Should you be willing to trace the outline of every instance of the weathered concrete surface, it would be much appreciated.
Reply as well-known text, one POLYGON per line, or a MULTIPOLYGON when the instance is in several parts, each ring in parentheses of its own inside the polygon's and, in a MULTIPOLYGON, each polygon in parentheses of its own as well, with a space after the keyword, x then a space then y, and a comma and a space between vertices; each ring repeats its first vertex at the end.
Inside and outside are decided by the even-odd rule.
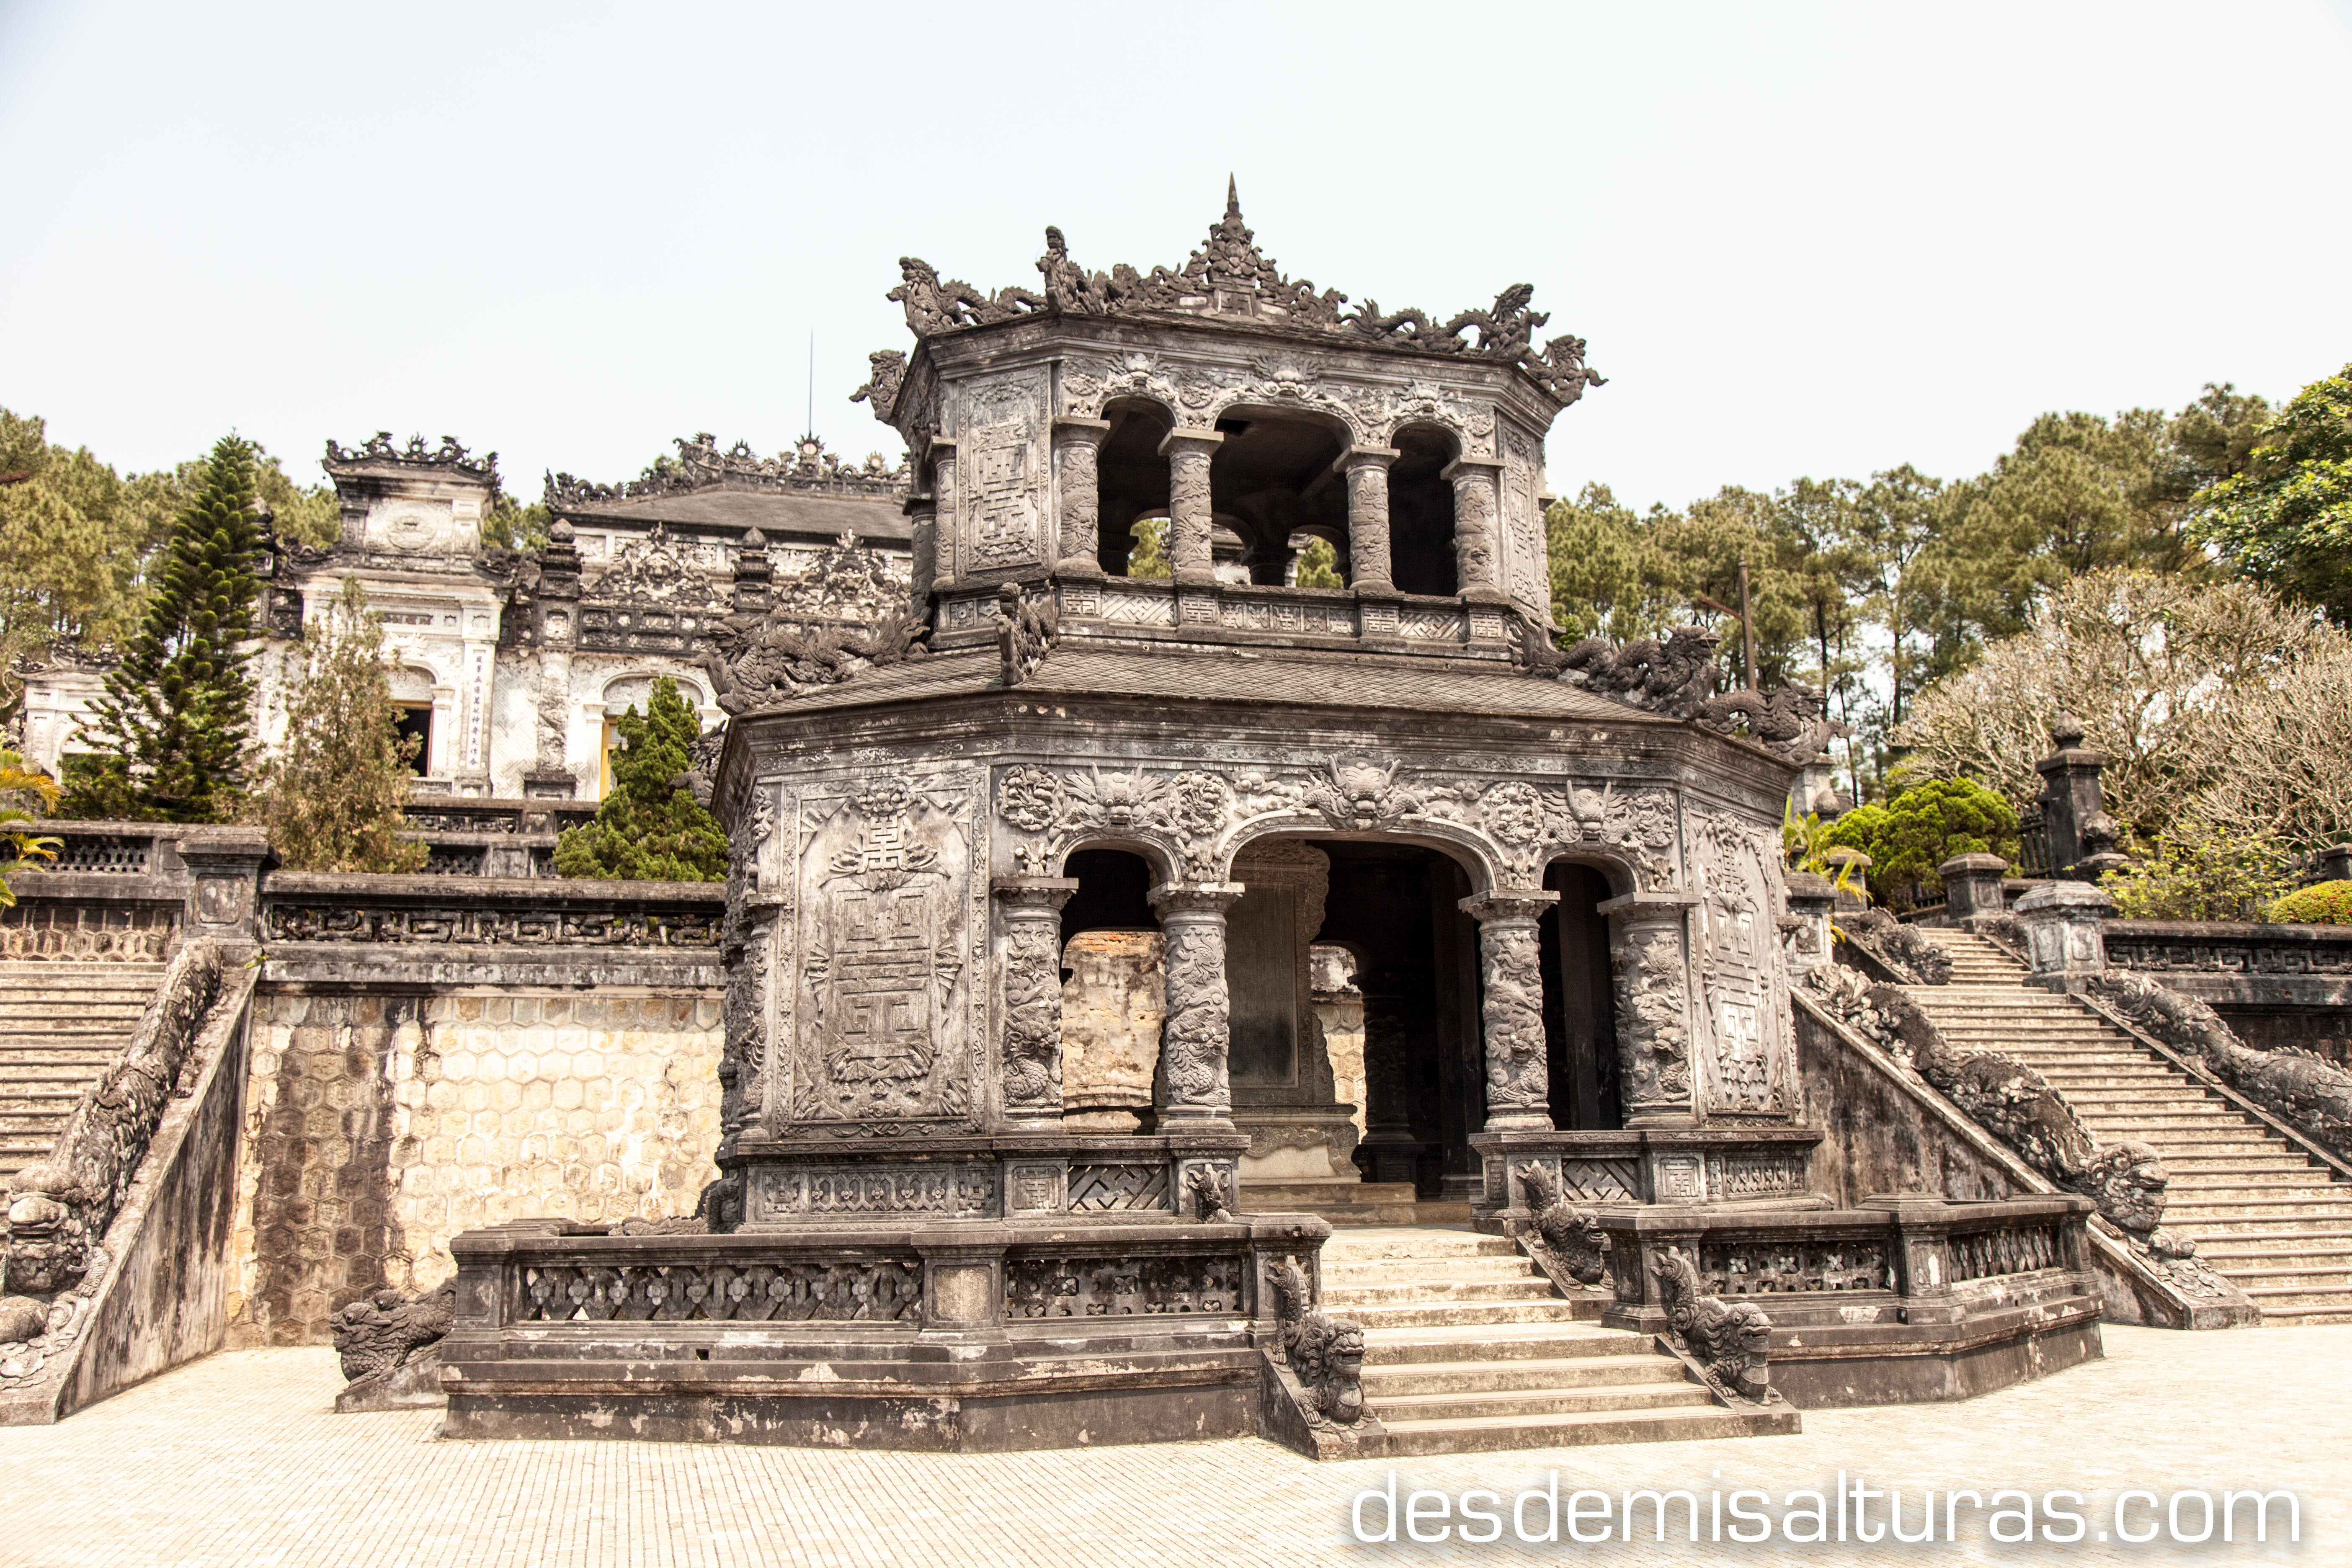
MULTIPOLYGON (((718 1141, 719 997, 709 990, 468 988, 423 995, 394 973, 364 976, 364 990, 264 988, 257 1000, 234 1249, 236 1275, 227 1309, 234 1344, 325 1342, 335 1310, 383 1285, 420 1290, 450 1277, 449 1237, 463 1229, 539 1214, 595 1222, 687 1215, 716 1172, 709 1159, 718 1141)), ((594 954, 530 954, 532 967, 570 971, 593 984, 594 954)))
POLYGON ((1160 1026, 1165 1016, 1165 937, 1158 931, 1105 930, 1079 932, 1066 947, 1061 963, 1070 973, 1062 991, 1063 1095, 1066 1123, 1076 1131, 1133 1131, 1151 1105, 1153 1075, 1159 1059, 1160 1026))

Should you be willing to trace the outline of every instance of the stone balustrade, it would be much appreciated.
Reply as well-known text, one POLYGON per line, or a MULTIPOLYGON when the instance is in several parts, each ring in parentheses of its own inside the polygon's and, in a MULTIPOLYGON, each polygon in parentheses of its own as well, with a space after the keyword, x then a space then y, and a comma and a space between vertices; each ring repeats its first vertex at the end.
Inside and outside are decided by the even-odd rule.
POLYGON ((2100 1297, 2091 1267, 2086 1223, 2094 1204, 2071 1194, 1967 1203, 1909 1194, 1872 1195, 1854 1210, 1748 1210, 1605 1207, 1596 1216, 1607 1239, 1614 1298, 1602 1321, 1643 1332, 1681 1332, 1658 1277, 1671 1252, 1694 1261, 1701 1293, 1721 1304, 1752 1300, 1770 1319, 1771 1384, 1801 1408, 1962 1397, 2098 1356, 2100 1297))

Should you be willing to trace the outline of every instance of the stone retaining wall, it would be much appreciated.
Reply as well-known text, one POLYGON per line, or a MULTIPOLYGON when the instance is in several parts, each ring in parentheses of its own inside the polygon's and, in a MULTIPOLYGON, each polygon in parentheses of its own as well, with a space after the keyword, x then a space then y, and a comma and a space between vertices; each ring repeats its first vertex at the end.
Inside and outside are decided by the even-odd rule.
POLYGON ((256 1000, 229 1306, 232 1346, 325 1342, 335 1309, 385 1284, 410 1290, 439 1283, 454 1271, 447 1243, 456 1232, 524 1217, 558 1216, 599 1223, 688 1214, 709 1179, 719 1131, 720 997, 716 986, 597 986, 593 990, 485 985, 419 988, 385 974, 361 989, 267 982, 256 1000))

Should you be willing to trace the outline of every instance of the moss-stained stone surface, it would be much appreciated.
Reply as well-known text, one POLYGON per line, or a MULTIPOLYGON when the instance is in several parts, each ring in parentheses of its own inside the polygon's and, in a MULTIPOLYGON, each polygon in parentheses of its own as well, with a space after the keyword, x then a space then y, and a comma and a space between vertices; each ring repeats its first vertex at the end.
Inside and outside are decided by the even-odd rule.
POLYGON ((688 1214, 714 1171, 710 1157, 719 1137, 719 1006, 716 996, 599 990, 591 994, 473 992, 403 995, 269 991, 257 997, 230 1297, 232 1345, 324 1342, 336 1308, 383 1285, 425 1289, 451 1275, 447 1239, 457 1231, 528 1216, 564 1216, 595 1223, 688 1214))

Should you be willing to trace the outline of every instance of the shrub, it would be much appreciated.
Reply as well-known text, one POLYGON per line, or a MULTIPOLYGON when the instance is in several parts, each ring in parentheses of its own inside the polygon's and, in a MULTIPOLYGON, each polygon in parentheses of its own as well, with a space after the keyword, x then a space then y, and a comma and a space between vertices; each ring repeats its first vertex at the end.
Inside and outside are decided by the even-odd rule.
POLYGON ((2276 831, 2264 826, 2221 825, 2192 819, 2139 847, 2135 864, 2104 878, 2104 886, 2126 919, 2245 921, 2263 919, 2266 908, 2287 890, 2288 853, 2276 831))
POLYGON ((2014 861, 2019 850, 2019 822, 2015 811, 2002 796, 1967 778, 1929 779, 1907 789, 1885 805, 1862 805, 1837 820, 1827 831, 1828 843, 1861 850, 1871 858, 1868 879, 1874 895, 1882 901, 1891 901, 1915 884, 1937 882, 1938 866, 1955 855, 1994 852, 2014 861))
POLYGON ((2269 908, 2268 919, 2276 922, 2352 925, 2352 880, 2334 880, 2307 887, 2276 900, 2269 908))

